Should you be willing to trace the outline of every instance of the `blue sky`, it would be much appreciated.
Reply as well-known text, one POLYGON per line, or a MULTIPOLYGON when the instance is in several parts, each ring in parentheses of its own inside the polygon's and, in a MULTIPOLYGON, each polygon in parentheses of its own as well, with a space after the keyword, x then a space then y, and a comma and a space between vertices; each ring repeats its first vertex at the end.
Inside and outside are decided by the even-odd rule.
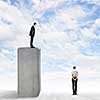
POLYGON ((100 78, 100 71, 99 73, 100 67, 100 14, 100 4, 99 0, 1 0, 0 3, 0 57, 0 73, 1 77, 8 77, 9 75, 13 78, 13 80, 16 75, 16 62, 17 48, 22 47, 29 47, 29 39, 30 41, 29 32, 30 28, 34 21, 37 21, 36 32, 34 43, 36 47, 41 48, 41 70, 42 74, 44 73, 61 72, 65 74, 66 73, 71 71, 73 64, 77 66, 79 71, 80 71, 81 78, 85 80, 99 80, 100 78))

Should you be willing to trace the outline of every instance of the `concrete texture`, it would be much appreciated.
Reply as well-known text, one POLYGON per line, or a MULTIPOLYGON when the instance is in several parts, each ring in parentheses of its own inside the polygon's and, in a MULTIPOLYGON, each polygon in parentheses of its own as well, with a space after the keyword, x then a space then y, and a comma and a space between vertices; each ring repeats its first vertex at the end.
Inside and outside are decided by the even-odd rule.
POLYGON ((39 95, 40 91, 40 50, 37 48, 19 48, 18 51, 18 96, 21 97, 37 97, 39 95))

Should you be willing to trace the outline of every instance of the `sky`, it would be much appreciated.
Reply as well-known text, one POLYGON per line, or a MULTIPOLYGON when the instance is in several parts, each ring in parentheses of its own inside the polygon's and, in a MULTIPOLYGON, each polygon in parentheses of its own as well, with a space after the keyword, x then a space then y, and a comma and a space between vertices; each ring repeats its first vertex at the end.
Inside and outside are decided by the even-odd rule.
POLYGON ((77 68, 79 72, 79 77, 81 81, 86 82, 86 81, 91 82, 89 81, 94 82, 99 85, 100 81, 100 47, 100 25, 99 27, 100 21, 100 1, 98 0, 0 0, 0 81, 1 79, 0 84, 1 85, 0 89, 10 89, 15 87, 17 80, 17 49, 21 47, 29 47, 30 41, 29 33, 30 29, 33 24, 33 22, 37 22, 36 31, 34 42, 35 47, 41 49, 41 75, 43 78, 43 82, 41 83, 47 82, 47 86, 48 88, 50 84, 49 80, 57 80, 55 83, 62 80, 69 80, 73 65, 77 66, 77 68), (8 85, 5 85, 7 81, 8 85))

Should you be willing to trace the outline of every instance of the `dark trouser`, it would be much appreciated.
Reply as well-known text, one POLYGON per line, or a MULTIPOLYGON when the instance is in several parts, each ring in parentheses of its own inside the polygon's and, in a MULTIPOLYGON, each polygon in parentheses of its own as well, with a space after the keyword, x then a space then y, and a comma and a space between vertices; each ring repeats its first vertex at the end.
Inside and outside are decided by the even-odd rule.
POLYGON ((31 48, 35 47, 33 45, 33 40, 34 36, 31 36, 30 45, 31 48))
POLYGON ((77 93, 77 83, 78 79, 74 80, 72 77, 72 83, 73 95, 76 95, 77 93))

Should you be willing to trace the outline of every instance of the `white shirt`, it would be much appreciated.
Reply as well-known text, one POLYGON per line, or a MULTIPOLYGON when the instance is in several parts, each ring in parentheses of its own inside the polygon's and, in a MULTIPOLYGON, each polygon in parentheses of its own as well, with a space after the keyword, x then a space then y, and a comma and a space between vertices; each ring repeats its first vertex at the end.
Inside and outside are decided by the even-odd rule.
POLYGON ((75 69, 73 69, 72 74, 73 77, 78 77, 78 71, 75 69))

